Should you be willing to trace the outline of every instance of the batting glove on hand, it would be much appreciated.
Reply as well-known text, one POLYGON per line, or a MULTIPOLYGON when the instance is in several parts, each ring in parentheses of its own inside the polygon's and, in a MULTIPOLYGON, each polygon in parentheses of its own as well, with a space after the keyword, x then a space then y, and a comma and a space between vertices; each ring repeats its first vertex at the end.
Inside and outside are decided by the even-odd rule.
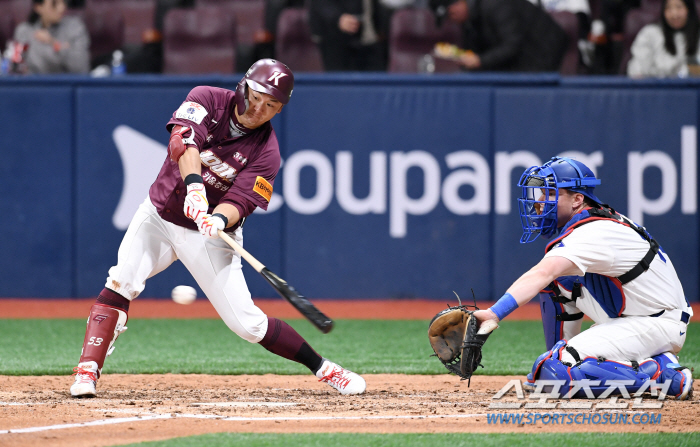
POLYGON ((199 222, 208 211, 208 202, 206 196, 206 192, 203 183, 190 183, 187 187, 187 193, 184 205, 184 212, 187 217, 195 221, 199 226, 199 222))
POLYGON ((203 217, 199 223, 198 226, 200 233, 208 238, 219 238, 218 230, 225 230, 227 224, 226 217, 218 213, 211 215, 207 214, 203 216, 203 217))

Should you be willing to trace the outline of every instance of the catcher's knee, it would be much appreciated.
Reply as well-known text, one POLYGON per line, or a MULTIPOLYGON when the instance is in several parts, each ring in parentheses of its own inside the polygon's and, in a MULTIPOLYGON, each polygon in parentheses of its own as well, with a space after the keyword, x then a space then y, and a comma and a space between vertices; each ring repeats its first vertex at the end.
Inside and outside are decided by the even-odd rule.
POLYGON ((563 365, 565 364, 572 365, 577 362, 573 355, 567 351, 567 340, 559 340, 552 348, 539 356, 534 363, 530 374, 528 374, 528 382, 531 383, 535 380, 539 379, 540 374, 545 362, 549 368, 555 368, 556 372, 560 370, 559 364, 563 365))

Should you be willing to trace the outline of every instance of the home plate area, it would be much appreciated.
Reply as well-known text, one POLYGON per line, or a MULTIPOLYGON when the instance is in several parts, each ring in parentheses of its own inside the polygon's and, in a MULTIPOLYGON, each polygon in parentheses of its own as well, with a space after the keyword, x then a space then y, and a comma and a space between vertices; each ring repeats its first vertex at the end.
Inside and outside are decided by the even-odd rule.
MULTIPOLYGON (((627 408, 611 410, 590 410, 551 409, 523 409, 498 410, 493 408, 493 396, 511 380, 521 377, 473 376, 470 386, 453 375, 366 375, 367 392, 359 396, 343 396, 311 375, 295 376, 261 375, 216 376, 208 375, 137 375, 105 374, 98 383, 98 397, 91 399, 73 399, 67 390, 73 379, 69 376, 44 376, 34 377, 0 376, 0 446, 19 446, 47 444, 54 446, 107 446, 217 432, 297 433, 320 432, 385 433, 445 433, 454 432, 477 433, 518 432, 526 433, 587 431, 606 432, 671 432, 700 430, 700 419, 697 400, 687 402, 665 401, 662 408, 651 410, 634 410, 630 399, 627 408), (535 424, 494 422, 492 415, 505 412, 527 414, 579 413, 590 416, 604 412, 629 415, 655 413, 654 424, 564 424, 551 422, 535 424)), ((508 392, 501 402, 518 402, 516 393, 508 392)))

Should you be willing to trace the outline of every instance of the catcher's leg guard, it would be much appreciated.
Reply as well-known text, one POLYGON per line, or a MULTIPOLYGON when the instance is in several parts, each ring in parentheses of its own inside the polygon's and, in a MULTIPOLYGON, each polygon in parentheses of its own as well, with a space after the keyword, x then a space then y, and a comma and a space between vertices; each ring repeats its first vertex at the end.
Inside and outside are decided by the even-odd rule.
MULTIPOLYGON (((600 385, 596 386, 589 386, 593 396, 597 397, 607 391, 615 381, 629 381, 630 384, 623 386, 630 395, 636 392, 641 388, 645 387, 652 378, 650 374, 655 375, 658 370, 650 361, 645 368, 636 367, 623 363, 612 361, 592 358, 590 357, 585 359, 575 366, 570 368, 570 374, 573 380, 578 381, 589 380, 600 381, 600 385)), ((589 397, 582 389, 573 396, 582 398, 589 397)), ((609 395, 617 395, 622 394, 621 389, 617 388, 609 395)))
POLYGON ((658 382, 663 383, 667 381, 671 381, 667 394, 674 397, 679 400, 685 400, 691 398, 693 393, 692 387, 693 383, 692 373, 689 368, 680 365, 677 357, 669 351, 661 354, 654 356, 645 363, 656 363, 658 367, 656 374, 653 378, 658 382))
POLYGON ((546 346, 547 351, 551 349, 557 342, 563 339, 570 339, 577 335, 581 332, 581 325, 583 318, 583 314, 575 306, 575 300, 580 294, 580 284, 571 279, 572 277, 564 277, 553 283, 539 294, 540 307, 546 346), (568 298, 564 294, 569 294, 572 298, 568 298))
MULTIPOLYGON (((561 397, 572 391, 574 398, 598 397, 610 389, 614 382, 623 380, 629 381, 624 390, 631 394, 646 386, 649 380, 655 380, 660 377, 663 382, 663 376, 659 363, 653 359, 649 359, 639 364, 634 363, 628 364, 589 357, 581 360, 576 350, 572 347, 567 345, 564 339, 555 344, 552 350, 545 352, 536 360, 524 386, 529 389, 535 389, 537 380, 553 380, 564 381, 559 389, 561 397), (585 383, 584 381, 599 381, 598 385, 586 383, 587 388, 578 388, 577 385, 585 383)), ((674 376, 675 382, 671 386, 669 394, 676 391, 675 384, 684 385, 679 376, 674 376)), ((620 385, 616 386, 609 395, 616 395, 621 394, 620 385)), ((678 371, 667 369, 673 372, 682 376, 678 371)), ((683 393, 679 388, 679 395, 683 393)))
POLYGON ((651 357, 652 360, 659 364, 660 369, 672 368, 681 366, 677 356, 670 352, 664 352, 664 353, 651 357))
POLYGON ((527 374, 527 379, 523 386, 528 389, 534 389, 536 385, 535 380, 539 378, 540 370, 545 362, 546 361, 553 358, 558 361, 561 357, 561 352, 566 348, 566 340, 557 341, 552 348, 539 356, 534 363, 531 372, 527 374))

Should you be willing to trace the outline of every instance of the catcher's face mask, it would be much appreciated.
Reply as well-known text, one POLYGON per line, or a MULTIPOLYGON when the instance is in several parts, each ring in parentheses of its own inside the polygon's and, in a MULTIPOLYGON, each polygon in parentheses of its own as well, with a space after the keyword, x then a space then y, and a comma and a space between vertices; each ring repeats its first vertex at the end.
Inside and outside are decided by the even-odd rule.
MULTIPOLYGON (((557 235, 560 224, 557 218, 557 205, 559 197, 559 189, 568 189, 582 194, 597 203, 603 204, 593 193, 594 187, 601 183, 589 168, 577 161, 563 157, 555 157, 542 166, 534 166, 526 169, 517 185, 522 188, 522 196, 518 199, 519 211, 523 233, 520 240, 521 244, 532 242, 540 236, 549 239, 557 235)), ((566 222, 561 222, 562 227, 566 222)))

